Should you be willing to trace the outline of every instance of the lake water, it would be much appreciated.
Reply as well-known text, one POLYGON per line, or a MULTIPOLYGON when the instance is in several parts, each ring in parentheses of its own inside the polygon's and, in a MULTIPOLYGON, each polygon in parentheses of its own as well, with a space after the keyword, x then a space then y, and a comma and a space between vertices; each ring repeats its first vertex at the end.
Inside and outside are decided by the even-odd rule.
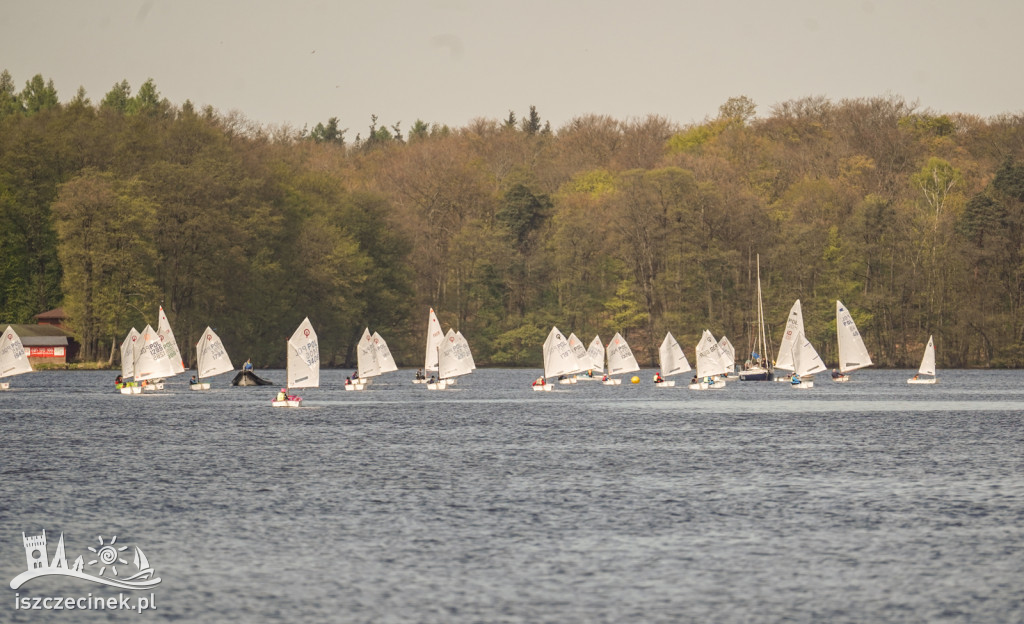
MULTIPOLYGON (((0 621, 150 621, 223 622, 1024 622, 1024 385, 1019 371, 942 371, 937 386, 907 386, 912 371, 861 370, 848 385, 822 378, 807 392, 772 382, 733 382, 722 392, 652 387, 650 370, 639 373, 641 384, 610 387, 587 381, 543 394, 529 389, 537 370, 477 370, 448 392, 429 392, 406 371, 388 374, 362 393, 342 391, 345 371, 322 371, 321 388, 302 391, 303 409, 274 409, 268 404, 280 386, 234 388, 223 374, 209 392, 189 392, 186 377, 173 378, 161 394, 125 397, 112 390, 114 372, 43 372, 10 378, 12 390, 0 393, 0 621), (16 597, 118 596, 119 591, 60 575, 33 579, 15 592, 9 581, 27 568, 21 532, 38 536, 45 528, 50 558, 62 532, 68 561, 110 542, 143 548, 161 581, 152 591, 156 610, 47 613, 16 608, 16 597)), ((256 371, 280 385, 284 371, 256 371)))

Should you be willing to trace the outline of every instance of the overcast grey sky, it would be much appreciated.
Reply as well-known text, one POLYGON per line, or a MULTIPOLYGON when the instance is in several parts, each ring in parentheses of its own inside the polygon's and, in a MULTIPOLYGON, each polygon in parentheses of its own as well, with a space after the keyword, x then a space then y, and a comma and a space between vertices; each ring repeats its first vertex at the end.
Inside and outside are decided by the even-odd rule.
POLYGON ((1023 111, 1024 3, 1018 0, 778 0, 774 2, 726 0, 626 1, 517 0, 506 2, 463 0, 274 1, 148 0, 0 0, 0 68, 10 71, 19 90, 36 73, 55 82, 61 101, 68 101, 82 85, 94 103, 123 79, 135 90, 149 77, 172 104, 210 105, 222 112, 238 111, 260 124, 310 126, 336 115, 354 138, 376 113, 381 124, 408 127, 417 119, 462 127, 476 118, 504 119, 512 109, 521 118, 532 104, 555 129, 576 116, 595 113, 626 120, 657 113, 683 125, 717 115, 718 106, 732 96, 746 95, 758 103, 758 115, 766 115, 773 104, 807 96, 824 96, 833 100, 894 94, 939 113, 965 112, 982 116, 1023 111))

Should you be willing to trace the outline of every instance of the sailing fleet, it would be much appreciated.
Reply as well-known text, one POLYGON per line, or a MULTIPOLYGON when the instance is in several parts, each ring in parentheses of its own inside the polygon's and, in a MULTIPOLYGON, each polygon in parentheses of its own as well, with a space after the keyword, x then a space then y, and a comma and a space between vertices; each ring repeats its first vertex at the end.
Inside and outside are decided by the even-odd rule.
MULTIPOLYGON (((737 376, 735 349, 727 337, 716 338, 706 328, 694 348, 696 371, 687 387, 693 390, 724 389, 730 380, 774 380, 802 389, 814 388, 814 377, 827 369, 805 333, 802 307, 799 299, 791 307, 775 361, 770 364, 758 276, 757 301, 757 327, 750 360, 737 376)), ((567 336, 553 325, 542 346, 543 373, 532 385, 535 391, 552 391, 556 384, 574 384, 582 380, 599 381, 605 385, 621 385, 622 377, 641 369, 626 339, 619 332, 605 345, 598 335, 586 346, 573 332, 567 336)), ((132 327, 120 346, 122 371, 116 388, 123 394, 140 394, 164 389, 163 381, 186 370, 167 316, 161 306, 157 330, 146 324, 141 332, 132 327)), ((424 369, 431 377, 419 374, 413 383, 426 383, 428 390, 444 390, 455 385, 459 377, 472 373, 476 368, 470 345, 462 333, 453 329, 444 332, 432 307, 428 312, 424 369)), ((320 358, 317 334, 306 317, 286 342, 287 382, 272 402, 273 407, 300 407, 303 400, 290 391, 319 387, 320 358)), ((830 377, 836 382, 849 382, 851 372, 873 365, 871 358, 849 309, 840 301, 835 301, 839 364, 830 377)), ((399 369, 384 338, 366 327, 357 346, 357 373, 346 380, 345 390, 364 391, 374 378, 399 369)), ((195 391, 210 390, 210 378, 234 370, 222 341, 213 329, 207 326, 195 346, 197 366, 189 387, 195 391)), ((667 332, 658 350, 659 371, 655 376, 655 386, 666 388, 677 386, 672 377, 693 371, 685 352, 671 332, 667 332)), ((8 326, 0 346, 0 379, 32 371, 25 348, 14 330, 8 326)), ((907 384, 936 384, 934 339, 929 337, 917 376, 907 380, 907 384)), ((9 389, 9 382, 0 381, 0 390, 9 389)))

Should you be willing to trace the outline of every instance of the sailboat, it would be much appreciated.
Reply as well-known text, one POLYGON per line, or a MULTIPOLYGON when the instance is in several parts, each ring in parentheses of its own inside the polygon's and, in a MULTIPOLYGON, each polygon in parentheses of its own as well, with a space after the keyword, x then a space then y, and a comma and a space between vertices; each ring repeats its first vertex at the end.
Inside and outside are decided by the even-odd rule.
POLYGON ((772 375, 770 364, 770 356, 767 351, 768 347, 764 318, 760 277, 759 270, 759 253, 757 259, 757 323, 749 363, 739 374, 739 380, 744 381, 771 381, 772 375))
POLYGON ((667 332, 665 337, 659 348, 659 355, 660 373, 662 381, 656 381, 655 385, 659 387, 674 387, 676 382, 666 378, 671 376, 691 371, 692 369, 681 346, 671 333, 667 332))
POLYGON ((846 382, 850 379, 847 373, 862 368, 870 366, 872 362, 862 337, 857 328, 848 309, 837 299, 836 304, 836 318, 838 342, 839 364, 839 375, 833 374, 832 381, 841 382, 846 382))
POLYGON ((816 351, 801 331, 795 338, 791 350, 794 369, 790 382, 792 387, 802 389, 813 388, 813 374, 825 370, 825 367, 816 351))
POLYGON ((357 375, 355 379, 346 379, 345 391, 361 391, 365 389, 371 378, 381 374, 376 345, 373 342, 373 338, 368 329, 366 327, 357 346, 357 375))
POLYGON ((719 341, 719 353, 725 367, 725 372, 724 374, 727 379, 736 379, 735 366, 735 349, 727 337, 723 336, 719 341))
MULTIPOLYGON (((802 317, 802 307, 799 298, 791 308, 782 340, 778 352, 778 358, 774 365, 774 369, 794 372, 793 355, 793 346, 796 341, 796 336, 804 334, 804 325, 802 317)), ((775 381, 782 382, 791 382, 791 375, 780 375, 775 377, 775 381)))
POLYGON ((936 366, 934 345, 932 336, 930 336, 924 352, 918 374, 912 378, 907 380, 907 384, 936 384, 937 380, 935 366, 936 366), (919 375, 927 375, 931 377, 921 378, 919 375))
POLYGON ((172 330, 163 308, 159 306, 159 319, 157 331, 160 340, 163 344, 166 355, 170 363, 172 375, 181 374, 185 369, 184 364, 172 330))
POLYGON ((605 385, 621 385, 621 379, 617 378, 611 378, 610 375, 623 374, 639 371, 640 368, 629 346, 623 337, 617 332, 606 347, 608 378, 601 381, 605 385))
POLYGON ((553 326, 548 335, 543 345, 543 363, 544 371, 542 377, 535 381, 532 386, 534 391, 552 391, 554 387, 545 381, 549 378, 568 374, 579 365, 575 354, 569 344, 568 340, 560 331, 557 326, 553 326))
POLYGON ((133 326, 120 347, 122 375, 122 382, 117 389, 123 394, 141 394, 142 390, 141 386, 134 382, 129 380, 134 378, 134 345, 141 335, 133 326))
POLYGON ((134 381, 141 386, 142 390, 148 392, 164 389, 164 379, 175 375, 173 365, 167 354, 159 334, 148 324, 132 344, 133 354, 133 365, 134 381))
POLYGON ((427 383, 428 390, 444 390, 450 385, 448 381, 467 374, 471 374, 475 368, 475 364, 468 343, 462 334, 449 329, 438 349, 438 383, 427 383))
POLYGON ((688 388, 694 390, 723 389, 726 385, 726 381, 718 377, 726 372, 724 362, 719 353, 719 343, 714 338, 710 331, 705 329, 700 340, 696 346, 696 374, 697 380, 690 383, 688 388))
POLYGON ((307 316, 287 341, 287 386, 271 404, 274 407, 300 407, 303 398, 287 394, 289 390, 295 388, 314 388, 319 387, 319 370, 320 362, 317 336, 307 316))
POLYGON ((558 384, 576 384, 578 375, 587 371, 590 369, 590 362, 587 348, 583 344, 581 340, 573 333, 570 333, 568 340, 569 344, 577 363, 575 370, 571 371, 566 377, 559 377, 558 384))
POLYGON ((197 383, 189 385, 192 390, 210 390, 210 382, 204 382, 203 379, 233 371, 233 366, 221 340, 217 334, 208 326, 204 331, 196 345, 197 359, 197 383))
MULTIPOLYGON (((33 371, 28 355, 20 338, 12 327, 8 326, 5 331, 0 346, 0 379, 33 371)), ((0 390, 7 390, 10 386, 9 382, 0 382, 0 390)))
POLYGON ((599 380, 600 376, 593 375, 595 372, 599 373, 603 373, 604 369, 604 364, 606 356, 604 344, 597 334, 590 344, 587 350, 587 359, 589 363, 587 369, 587 374, 581 378, 587 380, 599 380))
POLYGON ((428 383, 427 375, 438 370, 438 348, 444 338, 444 334, 433 308, 429 309, 425 354, 424 377, 421 379, 414 379, 413 383, 428 383))

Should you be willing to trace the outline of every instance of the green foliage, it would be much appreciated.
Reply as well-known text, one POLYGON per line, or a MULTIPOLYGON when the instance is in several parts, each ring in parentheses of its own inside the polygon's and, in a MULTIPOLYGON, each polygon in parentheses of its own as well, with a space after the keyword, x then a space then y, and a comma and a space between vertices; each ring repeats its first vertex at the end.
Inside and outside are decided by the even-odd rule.
POLYGON ((129 328, 153 320, 162 303, 183 346, 192 344, 206 324, 217 328, 232 356, 266 366, 284 365, 284 340, 305 315, 315 324, 327 365, 350 365, 363 326, 381 332, 402 364, 421 366, 424 312, 434 306, 444 324, 466 333, 478 364, 540 365, 540 345, 552 324, 583 337, 624 333, 642 362, 651 361, 666 330, 690 346, 705 327, 745 350, 754 310, 758 255, 771 341, 778 342, 784 317, 795 298, 803 300, 807 335, 827 360, 835 353, 834 300, 849 305, 878 365, 912 365, 927 334, 937 335, 941 366, 1024 365, 1024 168, 1019 116, 980 120, 920 113, 896 96, 830 103, 818 97, 775 106, 769 116, 755 120, 756 104, 745 95, 727 100, 714 120, 681 129, 663 119, 624 124, 605 117, 579 118, 553 135, 536 110, 454 129, 417 119, 404 137, 399 122, 385 127, 373 115, 368 134, 348 150, 337 117, 318 125, 307 135, 266 130, 186 101, 179 109, 163 99, 150 79, 134 94, 124 80, 93 105, 82 90, 62 106, 52 82, 35 75, 20 92, 7 71, 0 81, 0 318, 26 322, 37 313, 63 304, 89 358, 104 359, 129 328))

